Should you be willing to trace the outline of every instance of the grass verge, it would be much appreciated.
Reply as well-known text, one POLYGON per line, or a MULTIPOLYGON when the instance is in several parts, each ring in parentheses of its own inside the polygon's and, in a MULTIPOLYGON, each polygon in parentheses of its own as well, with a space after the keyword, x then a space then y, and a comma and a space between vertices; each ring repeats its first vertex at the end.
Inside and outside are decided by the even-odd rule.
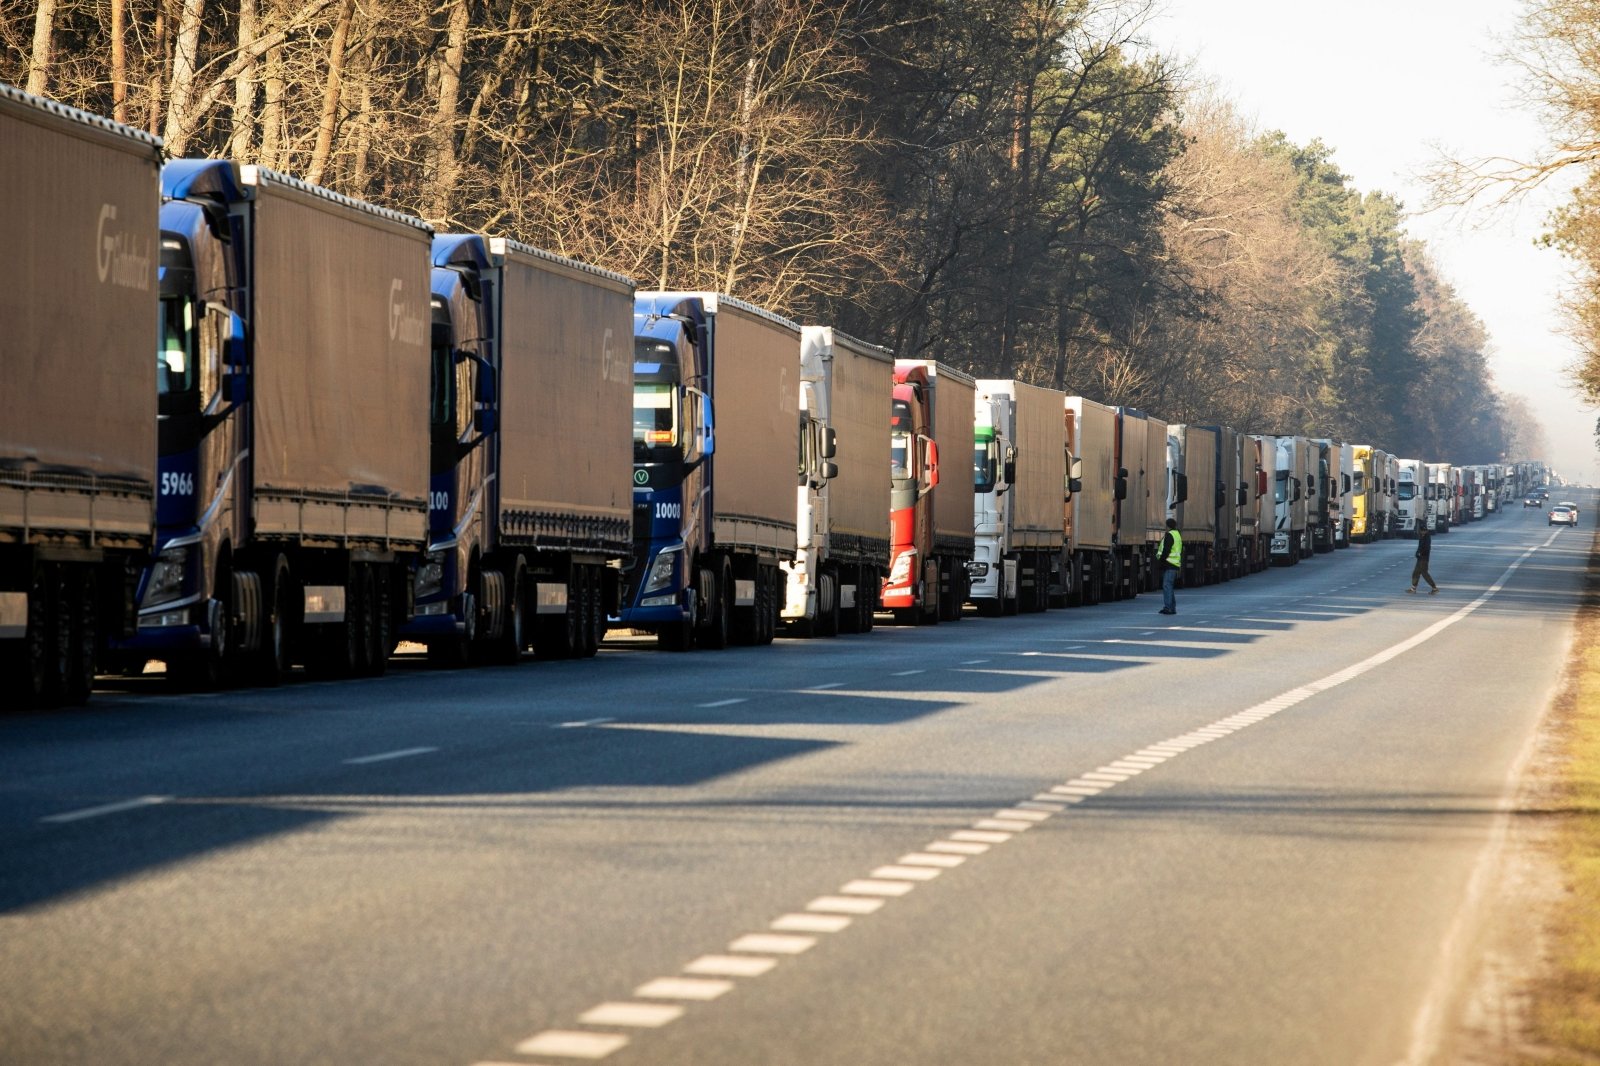
POLYGON ((1549 972, 1534 986, 1529 1038, 1539 1055, 1525 1059, 1528 1063, 1590 1065, 1600 1063, 1600 549, 1593 551, 1573 649, 1569 688, 1552 711, 1562 756, 1552 798, 1558 817, 1555 843, 1565 890, 1554 915, 1549 972))

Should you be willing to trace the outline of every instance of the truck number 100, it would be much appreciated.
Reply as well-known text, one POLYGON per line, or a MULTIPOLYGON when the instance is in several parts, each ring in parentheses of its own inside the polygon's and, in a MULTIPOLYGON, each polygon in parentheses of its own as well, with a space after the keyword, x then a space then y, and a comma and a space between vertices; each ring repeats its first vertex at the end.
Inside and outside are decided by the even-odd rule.
POLYGON ((655 517, 659 519, 678 520, 681 516, 681 504, 677 503, 657 503, 655 511, 655 517))

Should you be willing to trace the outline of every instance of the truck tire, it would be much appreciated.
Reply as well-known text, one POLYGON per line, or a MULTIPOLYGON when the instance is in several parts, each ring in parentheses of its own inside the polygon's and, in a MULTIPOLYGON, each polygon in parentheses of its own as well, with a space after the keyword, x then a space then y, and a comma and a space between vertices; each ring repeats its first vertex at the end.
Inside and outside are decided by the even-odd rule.
POLYGON ((498 665, 516 665, 520 660, 522 650, 526 643, 527 626, 526 593, 528 582, 524 557, 518 556, 513 565, 510 577, 506 584, 499 635, 491 640, 488 658, 498 665))
POLYGON ((583 605, 581 658, 591 658, 596 655, 604 632, 605 622, 602 589, 602 576, 598 567, 583 565, 578 567, 582 577, 582 599, 583 605))
POLYGON ((731 561, 724 559, 710 576, 708 608, 703 628, 697 634, 698 642, 702 647, 712 650, 721 650, 727 647, 730 641, 730 632, 734 611, 734 587, 731 561))
POLYGON ((68 574, 63 604, 71 616, 67 619, 67 650, 62 690, 63 703, 70 706, 80 706, 87 703, 94 684, 97 646, 98 585, 93 569, 83 568, 80 572, 68 574))
POLYGON ((290 596, 294 590, 288 560, 280 554, 273 560, 270 583, 264 591, 265 615, 262 621, 260 649, 255 653, 252 675, 254 683, 268 687, 277 687, 287 677, 291 668, 291 641, 293 601, 290 596))
POLYGON ((216 594, 208 605, 209 645, 198 650, 177 656, 168 661, 167 675, 170 682, 185 691, 209 691, 218 688, 227 676, 225 666, 231 650, 232 636, 230 628, 232 575, 230 570, 223 570, 216 575, 216 594))
POLYGON ((826 570, 819 575, 818 588, 818 604, 815 631, 817 636, 828 638, 837 637, 841 627, 841 617, 838 592, 839 583, 836 573, 831 570, 826 570))

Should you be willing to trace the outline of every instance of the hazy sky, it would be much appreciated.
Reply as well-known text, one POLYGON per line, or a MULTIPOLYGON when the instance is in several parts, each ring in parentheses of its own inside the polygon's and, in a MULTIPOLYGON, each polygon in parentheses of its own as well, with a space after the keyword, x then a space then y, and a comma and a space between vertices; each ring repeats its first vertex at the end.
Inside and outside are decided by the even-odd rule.
POLYGON ((1444 276, 1485 323, 1491 336, 1490 363, 1500 389, 1529 398, 1541 414, 1556 468, 1568 477, 1594 482, 1600 467, 1593 441, 1597 412, 1585 408, 1564 383, 1561 368, 1576 358, 1575 348, 1560 334, 1557 295, 1569 282, 1570 262, 1555 251, 1534 247, 1548 211, 1575 183, 1568 179, 1519 207, 1461 215, 1443 212, 1419 214, 1427 195, 1421 177, 1443 150, 1465 159, 1493 155, 1530 157, 1546 138, 1537 120, 1516 98, 1517 71, 1495 59, 1514 27, 1522 5, 1515 0, 1355 0, 1313 5, 1274 0, 1162 0, 1165 5, 1146 31, 1158 49, 1191 61, 1197 78, 1210 80, 1263 130, 1281 129, 1297 144, 1319 138, 1334 149, 1334 160, 1360 190, 1392 192, 1412 211, 1407 229, 1427 241, 1444 276))

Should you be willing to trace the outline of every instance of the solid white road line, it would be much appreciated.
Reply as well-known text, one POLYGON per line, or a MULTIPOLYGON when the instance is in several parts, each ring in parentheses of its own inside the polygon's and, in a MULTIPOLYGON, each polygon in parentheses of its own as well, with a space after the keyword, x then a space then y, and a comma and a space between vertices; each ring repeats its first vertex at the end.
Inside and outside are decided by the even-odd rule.
POLYGON ((411 757, 438 751, 438 747, 415 747, 343 760, 345 765, 366 765, 411 757))
POLYGON ((832 689, 844 687, 845 682, 840 681, 824 683, 808 687, 807 691, 816 691, 832 689))
POLYGON ((45 816, 38 820, 43 823, 56 824, 64 824, 171 802, 172 796, 145 796, 123 801, 117 802, 45 816))

